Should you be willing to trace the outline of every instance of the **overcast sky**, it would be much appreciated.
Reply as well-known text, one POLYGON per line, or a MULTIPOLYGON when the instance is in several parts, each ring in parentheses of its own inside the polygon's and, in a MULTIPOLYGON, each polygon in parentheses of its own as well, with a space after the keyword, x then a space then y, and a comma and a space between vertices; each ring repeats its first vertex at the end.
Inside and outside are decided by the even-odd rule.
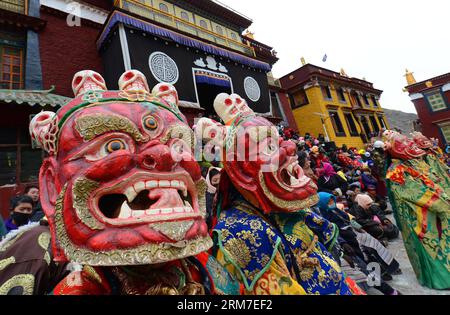
POLYGON ((273 70, 275 76, 280 77, 300 67, 302 56, 310 63, 339 72, 342 67, 350 77, 364 78, 373 83, 375 87, 384 91, 381 100, 382 107, 416 113, 415 109, 407 94, 401 90, 407 85, 404 76, 406 68, 414 72, 416 80, 421 81, 439 75, 450 72, 450 21, 448 15, 450 11, 450 0, 314 0, 219 0, 223 3, 251 18, 254 22, 250 30, 255 32, 255 39, 274 47, 280 59, 273 70), (324 63, 322 59, 326 53, 329 59, 324 63))

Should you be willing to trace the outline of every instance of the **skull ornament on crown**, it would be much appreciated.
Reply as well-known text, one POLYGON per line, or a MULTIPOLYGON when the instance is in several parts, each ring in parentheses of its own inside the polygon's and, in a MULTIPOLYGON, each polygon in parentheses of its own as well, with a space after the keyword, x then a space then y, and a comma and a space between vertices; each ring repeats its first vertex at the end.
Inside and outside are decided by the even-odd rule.
POLYGON ((43 112, 33 119, 30 126, 31 135, 50 154, 43 163, 40 174, 41 202, 51 228, 55 261, 67 261, 94 266, 128 266, 164 263, 199 254, 212 246, 205 221, 205 196, 206 185, 201 176, 200 168, 193 155, 193 133, 178 108, 178 96, 173 86, 166 84, 158 85, 150 95, 145 75, 132 69, 121 76, 119 83, 120 91, 108 91, 100 74, 92 71, 83 71, 75 75, 73 83, 75 98, 56 113, 43 112))
POLYGON ((235 94, 229 95, 225 93, 218 95, 214 103, 214 108, 221 119, 225 122, 225 126, 206 118, 201 118, 197 124, 196 135, 213 142, 215 146, 221 146, 224 169, 234 186, 244 198, 265 213, 276 212, 295 212, 313 206, 318 202, 317 187, 310 178, 306 177, 298 162, 297 149, 295 144, 290 141, 285 141, 280 137, 276 126, 264 118, 256 115, 249 107, 244 99, 235 94))
POLYGON ((385 144, 385 149, 393 158, 397 159, 406 160, 418 158, 423 156, 427 153, 416 145, 417 144, 406 136, 399 133, 395 131, 390 130, 386 130, 383 134, 383 140, 385 144))
POLYGON ((79 72, 74 75, 72 82, 72 88, 74 95, 78 96, 85 93, 89 91, 103 91, 107 90, 105 81, 101 75, 93 71, 89 70, 85 70, 79 72))

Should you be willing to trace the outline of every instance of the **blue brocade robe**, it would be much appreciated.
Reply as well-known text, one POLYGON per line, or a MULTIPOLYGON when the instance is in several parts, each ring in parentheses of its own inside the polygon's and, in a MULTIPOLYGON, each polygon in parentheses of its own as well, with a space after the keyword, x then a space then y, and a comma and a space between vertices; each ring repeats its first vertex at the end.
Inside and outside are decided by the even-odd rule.
POLYGON ((243 283, 247 292, 254 294, 259 292, 255 288, 274 262, 281 255, 283 267, 285 266, 288 273, 285 277, 278 277, 277 283, 271 285, 286 288, 280 294, 292 294, 289 288, 295 281, 304 289, 305 294, 330 295, 351 295, 346 279, 339 266, 327 249, 333 247, 338 235, 338 227, 309 210, 287 214, 273 214, 266 218, 260 214, 257 210, 246 202, 242 201, 230 209, 224 211, 220 214, 219 221, 214 230, 218 251, 218 257, 224 257, 225 262, 233 265, 236 277, 243 283))

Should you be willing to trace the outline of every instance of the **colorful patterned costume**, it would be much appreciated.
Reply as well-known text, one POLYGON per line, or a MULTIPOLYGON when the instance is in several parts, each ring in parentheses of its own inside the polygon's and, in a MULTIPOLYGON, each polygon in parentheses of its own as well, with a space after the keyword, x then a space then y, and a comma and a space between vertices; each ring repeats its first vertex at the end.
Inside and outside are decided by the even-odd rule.
POLYGON ((197 124, 196 134, 211 141, 215 147, 222 150, 225 171, 222 175, 219 189, 221 198, 218 209, 218 222, 214 229, 214 236, 217 246, 215 256, 245 287, 245 294, 252 295, 352 294, 345 277, 327 249, 331 249, 336 241, 338 230, 336 226, 307 210, 318 202, 316 185, 306 177, 298 163, 295 143, 281 140, 275 127, 263 118, 256 116, 243 99, 237 95, 222 94, 217 97, 214 105, 217 112, 227 126, 220 126, 215 122, 208 119, 201 119, 197 124))
POLYGON ((56 113, 42 112, 33 119, 30 125, 31 137, 46 150, 49 156, 45 159, 40 172, 41 201, 50 226, 53 256, 56 262, 70 262, 83 265, 83 270, 69 275, 55 287, 52 294, 112 294, 167 295, 239 294, 240 286, 213 257, 205 253, 213 244, 205 221, 205 182, 201 177, 200 167, 193 157, 193 134, 178 108, 178 94, 172 85, 158 84, 150 94, 146 79, 141 72, 132 70, 123 74, 119 81, 120 91, 107 91, 104 79, 94 71, 83 71, 75 75, 73 82, 75 98, 56 113))
POLYGON ((392 131, 387 131, 384 135, 386 143, 386 148, 393 160, 387 172, 387 179, 390 190, 389 194, 392 205, 395 211, 396 218, 402 233, 408 255, 420 284, 427 287, 437 289, 450 289, 450 230, 449 226, 450 212, 450 180, 447 166, 440 162, 427 145, 422 142, 415 141, 422 144, 420 149, 411 139, 392 131))

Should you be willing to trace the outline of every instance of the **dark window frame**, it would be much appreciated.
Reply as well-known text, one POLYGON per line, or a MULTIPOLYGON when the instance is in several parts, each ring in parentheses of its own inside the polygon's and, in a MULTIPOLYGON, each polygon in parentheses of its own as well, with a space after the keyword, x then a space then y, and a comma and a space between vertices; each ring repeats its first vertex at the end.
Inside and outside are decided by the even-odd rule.
POLYGON ((346 97, 345 96, 345 92, 343 88, 342 87, 338 89, 337 88, 337 93, 339 101, 342 103, 347 103, 346 97))
POLYGON ((38 181, 39 171, 39 166, 36 170, 36 180, 24 180, 23 177, 25 174, 25 169, 22 164, 25 150, 30 150, 40 153, 41 160, 39 164, 40 166, 44 158, 44 151, 37 149, 33 149, 31 142, 31 138, 27 129, 22 127, 7 128, 15 131, 15 143, 0 143, 0 149, 12 149, 11 152, 15 151, 15 167, 14 178, 8 182, 0 182, 0 185, 10 184, 14 184, 33 183, 38 181))
POLYGON ((288 93, 291 105, 291 107, 293 110, 301 107, 306 106, 310 104, 308 96, 304 88, 293 93, 288 93), (294 96, 297 93, 301 93, 304 95, 305 101, 301 103, 297 103, 297 102, 294 96))
POLYGON ((328 85, 322 85, 321 88, 322 95, 324 100, 331 101, 333 100, 333 98, 330 86, 328 85))
POLYGON ((444 94, 441 89, 432 91, 429 92, 424 94, 424 97, 427 104, 430 112, 432 113, 436 113, 443 112, 449 110, 449 103, 446 98, 444 94), (435 95, 440 95, 444 103, 445 107, 437 110, 433 109, 431 102, 429 98, 435 95))
POLYGON ((355 100, 357 104, 355 104, 361 108, 363 108, 363 106, 360 98, 358 93, 352 93, 351 95, 355 100))
POLYGON ((369 118, 369 120, 373 128, 373 132, 375 133, 379 133, 381 130, 381 128, 375 116, 376 115, 370 115, 369 118))
POLYGON ((366 106, 370 106, 370 103, 369 98, 367 94, 364 94, 363 96, 364 102, 366 106))
POLYGON ((377 115, 378 120, 380 124, 380 127, 383 129, 388 129, 387 126, 386 122, 385 117, 381 115, 377 115))
POLYGON ((342 125, 342 121, 340 118, 338 111, 333 110, 329 110, 328 112, 331 120, 336 137, 345 137, 347 136, 345 130, 343 123, 342 125), (341 129, 342 129, 342 131, 338 130, 341 129))
POLYGON ((282 107, 279 100, 277 93, 273 91, 270 91, 270 97, 272 109, 271 108, 273 115, 274 115, 278 114, 275 111, 275 105, 277 109, 277 110, 281 116, 283 116, 282 109, 282 107))
POLYGON ((361 125, 362 131, 370 140, 370 136, 373 132, 372 128, 371 127, 370 120, 367 115, 363 115, 359 117, 361 125), (369 130, 369 133, 364 127, 364 121, 365 121, 369 130))
POLYGON ((0 89, 24 89, 25 77, 25 48, 17 46, 2 44, 0 42, 0 89), (13 51, 13 50, 17 51, 18 55, 7 53, 7 51, 13 51), (5 68, 9 68, 9 72, 4 72, 5 68), (7 76, 5 75, 9 75, 9 79, 3 79, 7 76), (19 81, 14 79, 19 75, 19 81), (17 73, 16 69, 17 66, 19 68, 17 73), (18 60, 18 64, 14 63, 18 60))
POLYGON ((449 140, 446 138, 445 133, 443 129, 447 127, 449 127, 449 125, 448 124, 440 125, 438 123, 439 132, 443 141, 444 144, 447 145, 449 144, 449 140))
POLYGON ((347 125, 349 131, 351 136, 359 136, 359 134, 356 121, 351 112, 344 112, 344 115, 347 125))
POLYGON ((373 104, 374 107, 379 107, 377 100, 375 96, 373 96, 371 97, 373 104))

